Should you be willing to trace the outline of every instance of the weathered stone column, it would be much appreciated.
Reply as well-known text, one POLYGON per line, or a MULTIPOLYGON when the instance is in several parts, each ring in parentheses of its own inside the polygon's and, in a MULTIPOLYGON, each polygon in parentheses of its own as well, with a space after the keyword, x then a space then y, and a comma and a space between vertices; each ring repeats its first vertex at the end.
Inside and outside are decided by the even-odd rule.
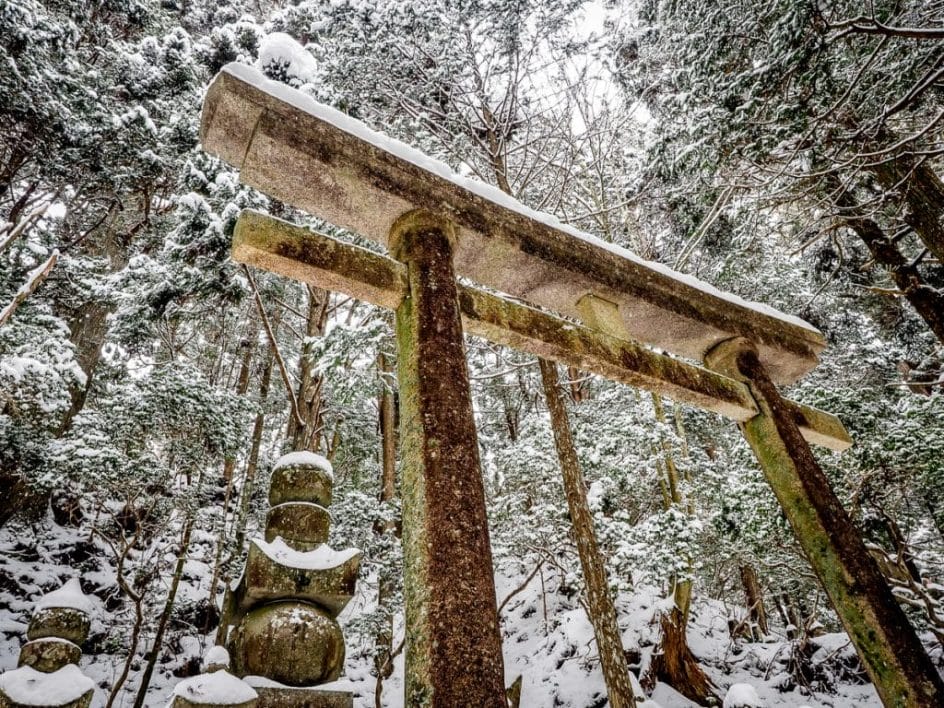
POLYGON ((801 545, 857 651, 884 704, 890 707, 931 707, 944 705, 944 684, 844 509, 799 431, 797 424, 761 362, 753 345, 747 339, 737 338, 718 344, 704 359, 708 367, 748 385, 761 412, 740 426, 801 545))
POLYGON ((426 212, 413 211, 398 219, 390 233, 391 254, 407 265, 409 292, 396 311, 401 422, 404 572, 406 625, 406 706, 505 708, 504 673, 485 500, 452 257, 454 229, 447 221, 426 212))

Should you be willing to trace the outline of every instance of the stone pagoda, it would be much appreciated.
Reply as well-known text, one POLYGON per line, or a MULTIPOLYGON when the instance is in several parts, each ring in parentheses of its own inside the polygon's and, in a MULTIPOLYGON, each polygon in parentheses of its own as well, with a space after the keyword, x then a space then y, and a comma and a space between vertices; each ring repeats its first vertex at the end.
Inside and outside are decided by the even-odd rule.
POLYGON ((327 545, 331 518, 327 508, 331 503, 333 480, 331 465, 323 456, 308 452, 294 452, 279 458, 273 469, 264 539, 251 539, 244 576, 225 594, 220 638, 230 653, 232 672, 254 687, 259 694, 257 708, 348 708, 353 705, 352 693, 325 685, 341 676, 345 655, 344 638, 336 618, 352 598, 362 555, 356 548, 337 552, 327 545))
POLYGON ((73 578, 56 591, 44 595, 36 604, 27 631, 27 641, 20 650, 18 668, 0 675, 0 708, 88 708, 93 696, 94 682, 82 673, 77 665, 82 653, 80 646, 87 639, 90 629, 92 605, 81 589, 78 579, 73 578))

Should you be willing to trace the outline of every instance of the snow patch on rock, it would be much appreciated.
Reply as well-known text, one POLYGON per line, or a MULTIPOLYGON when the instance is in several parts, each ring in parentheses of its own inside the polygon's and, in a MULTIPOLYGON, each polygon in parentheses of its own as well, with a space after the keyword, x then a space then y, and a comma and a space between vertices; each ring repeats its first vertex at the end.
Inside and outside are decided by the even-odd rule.
POLYGON ((88 596, 83 592, 78 578, 72 578, 57 590, 46 594, 35 603, 35 611, 57 608, 65 608, 74 609, 91 615, 93 611, 93 605, 88 596))
POLYGON ((177 684, 172 695, 181 697, 195 704, 214 705, 238 704, 252 701, 258 697, 257 692, 244 681, 226 671, 223 670, 208 674, 203 674, 186 679, 177 684))
POLYGON ((54 672, 50 673, 42 673, 27 665, 0 675, 0 690, 12 701, 23 705, 34 706, 62 705, 76 700, 94 688, 94 682, 82 673, 76 665, 69 664, 54 672))

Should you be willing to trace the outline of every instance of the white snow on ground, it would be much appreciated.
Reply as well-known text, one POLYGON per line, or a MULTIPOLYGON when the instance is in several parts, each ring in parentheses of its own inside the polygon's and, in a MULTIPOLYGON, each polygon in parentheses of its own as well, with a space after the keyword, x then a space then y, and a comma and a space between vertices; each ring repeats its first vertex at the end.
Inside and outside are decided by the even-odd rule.
MULTIPOLYGON (((400 141, 373 130, 361 122, 329 106, 319 103, 306 94, 283 83, 270 80, 259 70, 247 65, 234 62, 223 67, 220 73, 227 73, 292 106, 308 113, 356 137, 457 185, 485 199, 631 261, 668 276, 702 292, 813 332, 820 331, 800 318, 779 311, 764 304, 744 300, 691 276, 677 272, 659 263, 645 260, 625 248, 602 240, 562 222, 552 215, 532 209, 493 186, 455 173, 449 166, 400 141)), ((306 53, 304 49, 297 45, 299 50, 306 53)))
POLYGON ((723 708, 763 708, 763 704, 756 690, 752 685, 743 683, 738 683, 730 686, 724 698, 723 704, 723 708))
MULTIPOLYGON (((80 667, 96 686, 92 706, 102 708, 125 659, 131 610, 128 604, 105 613, 101 600, 115 590, 114 573, 103 547, 98 557, 74 562, 75 549, 88 541, 87 531, 58 527, 48 518, 31 527, 8 526, 0 530, 0 671, 14 670, 35 600, 80 573, 81 583, 98 610, 80 667)), ((543 591, 540 577, 535 577, 502 610, 503 645, 507 686, 522 675, 522 705, 531 708, 587 708, 604 705, 605 689, 590 624, 573 596, 568 599, 558 589, 551 572, 546 572, 543 591)), ((872 686, 851 684, 840 677, 833 682, 833 693, 806 691, 790 680, 787 666, 791 648, 782 627, 774 626, 766 642, 731 641, 727 626, 730 615, 744 612, 717 602, 695 600, 689 632, 690 645, 723 697, 734 684, 747 684, 755 690, 765 708, 831 707, 878 708, 880 704, 872 686)), ((368 576, 359 581, 357 593, 339 619, 347 637, 346 669, 339 682, 331 686, 355 693, 355 708, 373 708, 376 682, 369 648, 353 641, 353 622, 374 609, 377 594, 376 579, 368 576)), ((199 667, 201 658, 214 643, 215 629, 205 636, 177 625, 168 635, 150 689, 147 707, 165 707, 182 675, 199 667)), ((624 647, 640 651, 642 665, 647 666, 660 633, 655 613, 669 605, 653 588, 643 587, 617 597, 624 647)), ((206 598, 214 547, 196 533, 178 597, 179 604, 206 598)), ((391 708, 403 707, 403 654, 396 659, 392 676, 382 683, 382 705, 391 708)), ((839 659, 851 652, 845 634, 828 634, 813 640, 813 652, 839 659)), ((694 704, 663 684, 658 684, 645 708, 694 708, 694 704)), ((499 602, 521 584, 532 565, 525 571, 499 569, 496 581, 499 602)), ((115 708, 132 706, 144 661, 137 660, 115 708)), ((155 614, 167 595, 165 581, 153 591, 155 614)), ((403 635, 402 615, 394 623, 395 644, 403 635)), ((139 660, 150 645, 150 634, 139 645, 139 660)))

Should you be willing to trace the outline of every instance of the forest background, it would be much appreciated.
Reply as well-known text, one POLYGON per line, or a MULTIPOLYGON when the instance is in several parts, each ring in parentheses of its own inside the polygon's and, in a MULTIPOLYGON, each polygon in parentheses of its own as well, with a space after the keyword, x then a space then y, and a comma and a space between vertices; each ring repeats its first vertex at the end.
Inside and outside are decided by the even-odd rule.
MULTIPOLYGON (((944 185, 939 179, 944 125, 944 5, 939 0, 862 3, 519 0, 224 2, 133 0, 0 1, 0 409, 0 668, 11 668, 32 601, 74 575, 102 610, 85 652, 100 687, 96 705, 160 705, 175 680, 194 671, 213 636, 222 586, 239 575, 247 541, 260 527, 270 466, 284 451, 309 449, 329 457, 336 472, 332 544, 365 550, 359 595, 345 616, 349 675, 363 704, 398 705, 402 600, 396 476, 396 385, 390 315, 375 308, 236 265, 227 255, 239 210, 252 206, 370 248, 376 247, 240 185, 236 173, 197 145, 198 112, 207 83, 226 62, 242 61, 580 229, 745 297, 801 317, 820 329, 829 341, 820 366, 787 394, 841 416, 856 442, 850 451, 818 457, 937 661, 944 641, 944 365, 944 185)), ((572 370, 561 370, 572 427, 631 665, 665 706, 681 700, 660 674, 660 614, 690 595, 689 641, 720 696, 735 677, 756 683, 769 701, 796 705, 845 694, 867 704, 875 701, 787 525, 733 424, 572 370)), ((468 351, 510 675, 524 674, 524 705, 599 705, 605 695, 583 601, 583 585, 538 367, 533 358, 470 338, 468 351)))

